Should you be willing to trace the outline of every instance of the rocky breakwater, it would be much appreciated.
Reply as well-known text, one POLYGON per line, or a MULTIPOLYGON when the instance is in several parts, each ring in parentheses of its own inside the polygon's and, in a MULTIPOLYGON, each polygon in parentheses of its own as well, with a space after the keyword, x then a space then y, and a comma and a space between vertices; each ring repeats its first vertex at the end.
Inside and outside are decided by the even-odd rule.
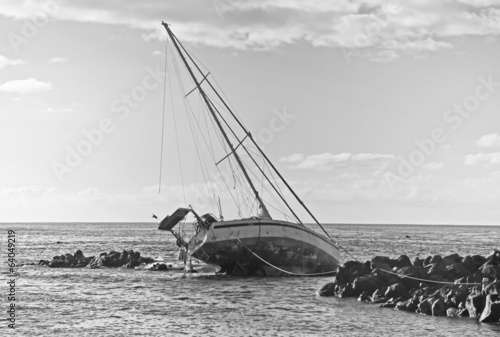
POLYGON ((500 323, 500 251, 495 250, 489 256, 473 255, 461 256, 454 254, 443 257, 439 255, 429 256, 423 260, 417 257, 412 260, 407 256, 403 255, 395 259, 383 256, 376 256, 370 261, 363 263, 356 261, 348 261, 338 268, 335 280, 322 286, 317 292, 319 296, 358 297, 358 300, 373 304, 377 304, 381 307, 414 312, 427 315, 458 317, 470 317, 478 319, 481 323, 500 323))
POLYGON ((142 264, 147 264, 155 262, 154 259, 147 257, 141 257, 140 253, 130 250, 121 252, 111 251, 109 253, 105 252, 102 253, 98 256, 85 257, 80 249, 73 254, 70 253, 58 256, 54 256, 51 261, 45 260, 40 260, 38 265, 43 266, 47 266, 51 268, 96 268, 105 267, 116 268, 120 267, 125 268, 134 268, 142 264))

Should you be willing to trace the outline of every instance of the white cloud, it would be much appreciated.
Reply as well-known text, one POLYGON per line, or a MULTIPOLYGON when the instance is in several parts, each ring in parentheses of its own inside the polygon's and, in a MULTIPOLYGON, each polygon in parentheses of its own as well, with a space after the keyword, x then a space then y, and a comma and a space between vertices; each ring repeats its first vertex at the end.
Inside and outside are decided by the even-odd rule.
POLYGON ((492 134, 488 134, 483 136, 477 141, 476 142, 477 146, 482 147, 500 147, 500 136, 497 132, 492 134))
POLYGON ((25 63, 26 62, 20 59, 13 60, 15 59, 10 59, 2 55, 0 55, 0 69, 4 68, 8 66, 14 66, 21 65, 25 63))
POLYGON ((464 164, 469 166, 478 165, 482 165, 486 167, 489 167, 496 164, 500 164, 500 152, 495 152, 497 153, 486 153, 470 154, 465 156, 465 159, 464 164))
POLYGON ((34 185, 30 186, 25 186, 13 188, 14 187, 2 187, 0 190, 0 198, 32 198, 44 197, 52 193, 56 189, 53 187, 47 187, 41 186, 34 185))
POLYGON ((49 63, 56 64, 65 63, 68 59, 64 57, 55 57, 51 59, 50 58, 49 63))
POLYGON ((24 80, 14 80, 3 83, 0 87, 0 92, 16 93, 21 94, 26 94, 45 91, 52 91, 52 83, 40 81, 33 78, 28 78, 24 80))
POLYGON ((431 162, 424 165, 423 164, 423 168, 429 169, 430 170, 434 170, 439 169, 443 167, 443 163, 442 163, 431 162))
POLYGON ((163 52, 158 50, 156 50, 152 52, 152 55, 155 56, 159 56, 163 55, 163 52))
POLYGON ((346 153, 334 154, 330 153, 314 154, 306 156, 300 153, 296 153, 289 156, 281 158, 280 161, 290 164, 289 167, 293 169, 306 169, 325 170, 329 170, 335 167, 347 167, 349 164, 366 162, 370 161, 375 162, 381 162, 393 160, 394 156, 390 154, 380 154, 362 153, 356 154, 346 153))
POLYGON ((343 173, 343 174, 339 176, 341 177, 339 178, 348 180, 352 179, 359 179, 362 177, 359 174, 355 173, 343 173))
POLYGON ((40 112, 45 113, 69 113, 74 111, 75 110, 71 107, 66 107, 68 108, 49 108, 41 110, 40 112))
MULTIPOLYGON (((145 39, 165 37, 165 32, 158 19, 158 12, 168 12, 172 28, 182 41, 225 48, 265 50, 283 45, 308 41, 315 46, 354 48, 376 61, 389 61, 405 54, 419 54, 452 48, 463 40, 455 38, 469 36, 492 37, 500 36, 500 3, 494 0, 452 1, 433 1, 411 0, 389 4, 385 1, 347 0, 336 1, 268 0, 241 1, 231 0, 196 1, 197 13, 192 12, 192 4, 147 0, 139 8, 132 2, 111 0, 104 2, 71 2, 60 6, 58 12, 51 15, 51 19, 58 20, 126 25, 141 30, 145 39)), ((42 12, 40 5, 35 0, 26 0, 21 7, 16 0, 3 0, 0 5, 0 14, 9 18, 30 20, 34 14, 42 12)))

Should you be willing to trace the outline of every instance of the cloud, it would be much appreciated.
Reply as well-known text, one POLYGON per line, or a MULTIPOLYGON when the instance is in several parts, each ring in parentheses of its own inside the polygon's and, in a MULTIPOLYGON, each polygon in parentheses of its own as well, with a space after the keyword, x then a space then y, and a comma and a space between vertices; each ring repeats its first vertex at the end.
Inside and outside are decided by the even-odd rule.
POLYGON ((443 167, 443 163, 430 162, 422 166, 422 167, 430 170, 434 170, 439 169, 443 167))
POLYGON ((464 164, 468 166, 481 165, 485 167, 489 167, 496 164, 500 164, 500 152, 495 152, 497 153, 486 153, 470 154, 465 156, 465 159, 464 164))
POLYGON ((362 177, 359 174, 355 173, 343 173, 343 174, 339 176, 341 177, 339 178, 348 180, 352 179, 359 179, 362 177))
POLYGON ((152 55, 155 56, 159 56, 163 55, 163 52, 158 50, 156 50, 152 52, 152 55))
POLYGON ((393 160, 394 156, 390 154, 380 154, 362 153, 356 154, 346 153, 334 154, 330 153, 314 154, 306 156, 300 153, 296 153, 289 156, 281 158, 280 161, 289 164, 289 168, 296 169, 330 170, 336 167, 345 167, 354 163, 361 163, 370 161, 375 162, 381 162, 393 160))
POLYGON ((45 113, 68 113, 76 111, 73 109, 75 108, 69 107, 65 108, 47 108, 40 111, 40 112, 45 113))
POLYGON ((50 58, 49 63, 55 64, 58 64, 65 63, 68 59, 64 57, 55 57, 51 59, 50 58))
MULTIPOLYGON (((417 55, 456 47, 466 36, 493 37, 500 35, 500 2, 491 0, 459 1, 432 1, 412 0, 390 3, 380 0, 369 1, 363 0, 318 1, 288 0, 271 1, 265 0, 244 1, 232 0, 190 0, 183 3, 147 0, 142 2, 143 6, 138 7, 132 2, 110 0, 105 2, 72 2, 62 5, 50 17, 55 20, 124 25, 140 30, 145 39, 164 38, 165 32, 158 19, 158 12, 169 13, 169 22, 181 41, 224 48, 266 50, 286 44, 294 44, 306 41, 317 47, 340 47, 355 51, 376 61, 390 61, 406 54, 417 55), (197 8, 196 12, 191 11, 193 7, 197 8)), ((0 15, 10 18, 30 20, 35 13, 44 12, 35 0, 26 0, 20 7, 17 0, 3 0, 0 5, 0 15)))
POLYGON ((24 80, 14 80, 6 82, 0 86, 0 92, 16 93, 21 94, 26 94, 45 91, 52 91, 52 84, 48 82, 39 81, 33 78, 28 78, 24 80))
POLYGON ((10 59, 2 55, 0 55, 0 69, 10 66, 16 66, 21 65, 25 63, 25 61, 18 59, 16 60, 10 59))
POLYGON ((492 134, 488 134, 483 136, 477 141, 476 140, 476 145, 479 147, 500 147, 500 136, 497 132, 492 134))
POLYGON ((34 185, 30 186, 25 186, 13 188, 14 187, 2 187, 0 190, 0 198, 37 198, 44 197, 52 193, 56 189, 53 187, 47 187, 41 186, 34 185))

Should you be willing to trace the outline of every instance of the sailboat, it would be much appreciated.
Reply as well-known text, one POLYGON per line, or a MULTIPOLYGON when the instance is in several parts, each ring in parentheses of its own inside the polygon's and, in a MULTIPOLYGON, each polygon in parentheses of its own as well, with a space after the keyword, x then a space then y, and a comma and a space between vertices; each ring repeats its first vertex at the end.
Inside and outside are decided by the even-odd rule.
POLYGON ((250 193, 255 205, 255 214, 232 220, 225 220, 210 213, 200 214, 192 207, 180 207, 160 222, 157 229, 171 232, 175 237, 183 259, 194 258, 219 268, 219 272, 236 275, 252 275, 273 276, 280 275, 303 276, 325 276, 334 275, 341 260, 339 246, 307 207, 273 164, 224 98, 217 90, 209 75, 203 72, 195 58, 180 42, 173 33, 169 24, 162 22, 175 51, 188 73, 194 87, 186 96, 197 90, 200 99, 227 153, 216 165, 225 160, 233 163, 232 170, 237 170, 241 175, 244 187, 250 193), (243 162, 250 159, 251 166, 261 174, 266 187, 275 194, 274 199, 280 202, 291 217, 281 220, 273 218, 250 173, 250 166, 243 162), (186 240, 181 231, 177 232, 173 229, 189 215, 194 217, 194 235, 186 240), (287 200, 286 196, 293 197, 297 205, 314 220, 314 227, 309 228, 302 222, 294 208, 287 200), (262 168, 255 159, 256 154, 265 162, 267 170, 262 168), (229 117, 242 135, 240 138, 228 121, 229 117), (317 232, 314 228, 322 230, 324 234, 317 232), (285 194, 280 186, 288 190, 285 194), (225 117, 220 110, 225 110, 225 117))

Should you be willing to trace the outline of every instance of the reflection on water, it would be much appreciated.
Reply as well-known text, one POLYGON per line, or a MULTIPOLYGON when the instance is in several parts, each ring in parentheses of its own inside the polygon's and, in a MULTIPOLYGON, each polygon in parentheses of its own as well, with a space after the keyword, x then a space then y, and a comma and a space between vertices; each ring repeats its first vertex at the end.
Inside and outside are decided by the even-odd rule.
MULTIPOLYGON (((418 336, 427 335, 452 336, 499 336, 500 325, 482 325, 471 319, 438 318, 407 313, 360 303, 353 299, 317 298, 314 292, 331 278, 244 278, 215 276, 211 273, 184 275, 178 272, 154 272, 146 270, 108 269, 53 269, 31 266, 19 268, 18 284, 17 333, 21 335, 165 335, 250 335, 299 336, 303 335, 324 336, 332 335, 347 336, 418 336)), ((175 243, 167 233, 157 231, 155 224, 1 224, 2 230, 15 229, 18 245, 17 256, 23 263, 32 262, 81 249, 86 256, 112 250, 134 249, 144 256, 161 257, 170 262, 176 262, 177 254, 175 243)), ((327 230, 340 238, 339 243, 360 260, 370 259, 375 255, 395 256, 405 254, 411 257, 450 253, 486 255, 500 244, 500 227, 344 225, 327 225, 327 230)), ((0 334, 4 335, 6 324, 0 326, 0 334)), ((2 307, 6 306, 6 299, 2 297, 2 307)))

